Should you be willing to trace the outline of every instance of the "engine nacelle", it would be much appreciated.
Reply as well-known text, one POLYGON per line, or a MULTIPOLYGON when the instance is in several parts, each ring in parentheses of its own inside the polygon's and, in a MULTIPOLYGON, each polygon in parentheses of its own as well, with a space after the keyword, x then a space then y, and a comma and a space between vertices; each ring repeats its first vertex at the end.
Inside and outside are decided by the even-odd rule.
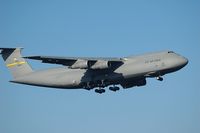
POLYGON ((70 67, 70 68, 75 69, 85 69, 89 67, 89 62, 85 60, 78 60, 71 66, 70 67))
POLYGON ((107 61, 104 61, 100 60, 96 62, 89 68, 94 69, 106 69, 111 67, 111 63, 107 61))

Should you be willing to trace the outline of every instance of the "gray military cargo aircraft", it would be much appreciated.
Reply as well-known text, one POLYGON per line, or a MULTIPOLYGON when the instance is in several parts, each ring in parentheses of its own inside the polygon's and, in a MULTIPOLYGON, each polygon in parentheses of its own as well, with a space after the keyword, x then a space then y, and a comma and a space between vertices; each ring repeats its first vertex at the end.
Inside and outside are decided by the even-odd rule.
POLYGON ((100 94, 105 92, 104 88, 109 86, 109 90, 114 91, 118 91, 120 88, 116 85, 120 85, 124 88, 129 88, 137 86, 142 86, 146 85, 146 78, 155 78, 160 81, 164 80, 163 79, 163 75, 177 71, 187 65, 188 61, 185 57, 179 55, 172 51, 167 51, 150 53, 137 56, 133 56, 122 58, 98 58, 76 57, 65 57, 43 56, 27 56, 25 57, 21 56, 21 52, 22 48, 0 48, 1 53, 6 65, 12 74, 13 78, 10 82, 37 86, 57 88, 66 89, 85 89, 90 90, 95 88, 95 92, 100 94), (59 64, 64 66, 61 67, 48 69, 36 71, 34 71, 27 62, 26 59, 40 60, 43 63, 59 64))

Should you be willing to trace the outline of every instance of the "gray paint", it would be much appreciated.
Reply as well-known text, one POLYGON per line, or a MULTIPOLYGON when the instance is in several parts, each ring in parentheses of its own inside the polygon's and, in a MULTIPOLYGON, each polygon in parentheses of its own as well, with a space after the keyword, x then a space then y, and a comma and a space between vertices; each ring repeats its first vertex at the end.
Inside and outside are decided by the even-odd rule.
POLYGON ((28 63, 23 57, 22 59, 21 52, 22 48, 0 48, 0 50, 2 49, 1 53, 6 65, 17 63, 19 63, 19 64, 12 67, 13 66, 8 67, 13 77, 13 78, 17 78, 21 76, 25 75, 29 73, 32 73, 33 71, 29 64, 28 63), (23 64, 20 64, 21 63, 23 64))
MULTIPOLYGON (((171 51, 163 51, 161 52, 157 52, 136 56, 132 56, 124 58, 96 58, 78 57, 64 57, 42 56, 34 56, 24 57, 31 59, 40 60, 45 63, 61 64, 65 66, 63 67, 54 68, 37 71, 33 71, 30 66, 26 63, 19 65, 11 66, 10 70, 14 78, 15 79, 10 82, 39 86, 67 89, 75 89, 84 88, 89 90, 94 88, 99 87, 100 89, 94 91, 99 93, 98 90, 102 90, 102 88, 112 85, 120 85, 125 88, 128 88, 136 86, 141 86, 146 84, 146 78, 151 77, 160 77, 169 73, 174 72, 184 67, 188 62, 186 58, 175 53, 171 51), (76 64, 77 60, 83 60, 92 63, 88 68, 71 69, 73 65, 80 65, 76 64), (105 68, 103 69, 93 69, 92 64, 93 66, 97 62, 101 62, 105 65, 105 61, 110 63, 112 66, 107 68, 103 67, 94 67, 97 68, 105 68)), ((10 49, 0 48, 2 51, 2 55, 6 63, 7 64, 11 64, 17 59, 21 62, 27 62, 22 57, 20 53, 20 48, 10 49)))

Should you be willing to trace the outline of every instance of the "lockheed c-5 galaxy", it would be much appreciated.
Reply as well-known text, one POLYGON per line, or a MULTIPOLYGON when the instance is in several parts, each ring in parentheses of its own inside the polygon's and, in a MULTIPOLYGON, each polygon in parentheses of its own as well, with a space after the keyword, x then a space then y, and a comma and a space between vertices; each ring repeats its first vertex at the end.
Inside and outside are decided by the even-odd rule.
POLYGON ((118 85, 120 85, 124 88, 129 88, 137 86, 141 86, 146 85, 146 78, 155 78, 160 81, 164 80, 163 79, 163 75, 177 71, 184 67, 189 62, 186 58, 172 51, 167 51, 157 52, 140 55, 121 58, 98 58, 76 57, 66 57, 44 56, 21 56, 21 48, 0 48, 1 53, 6 65, 9 69, 14 79, 9 82, 38 86, 67 89, 81 89, 79 88, 90 90, 95 88, 95 92, 100 94, 105 92, 105 87, 109 87, 109 90, 116 91, 120 89, 118 85), (43 63, 59 64, 64 66, 44 70, 34 71, 27 62, 26 59, 40 60, 43 63))

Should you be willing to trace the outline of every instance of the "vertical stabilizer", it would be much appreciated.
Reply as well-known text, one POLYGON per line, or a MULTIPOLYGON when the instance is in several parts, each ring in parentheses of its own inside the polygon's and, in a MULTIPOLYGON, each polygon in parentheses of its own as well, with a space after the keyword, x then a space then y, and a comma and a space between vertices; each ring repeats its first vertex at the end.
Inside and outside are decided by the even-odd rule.
POLYGON ((30 66, 25 59, 21 56, 21 52, 22 48, 0 48, 2 56, 4 60, 6 65, 10 71, 14 79, 15 78, 16 78, 27 74, 33 72, 32 68, 30 66))

